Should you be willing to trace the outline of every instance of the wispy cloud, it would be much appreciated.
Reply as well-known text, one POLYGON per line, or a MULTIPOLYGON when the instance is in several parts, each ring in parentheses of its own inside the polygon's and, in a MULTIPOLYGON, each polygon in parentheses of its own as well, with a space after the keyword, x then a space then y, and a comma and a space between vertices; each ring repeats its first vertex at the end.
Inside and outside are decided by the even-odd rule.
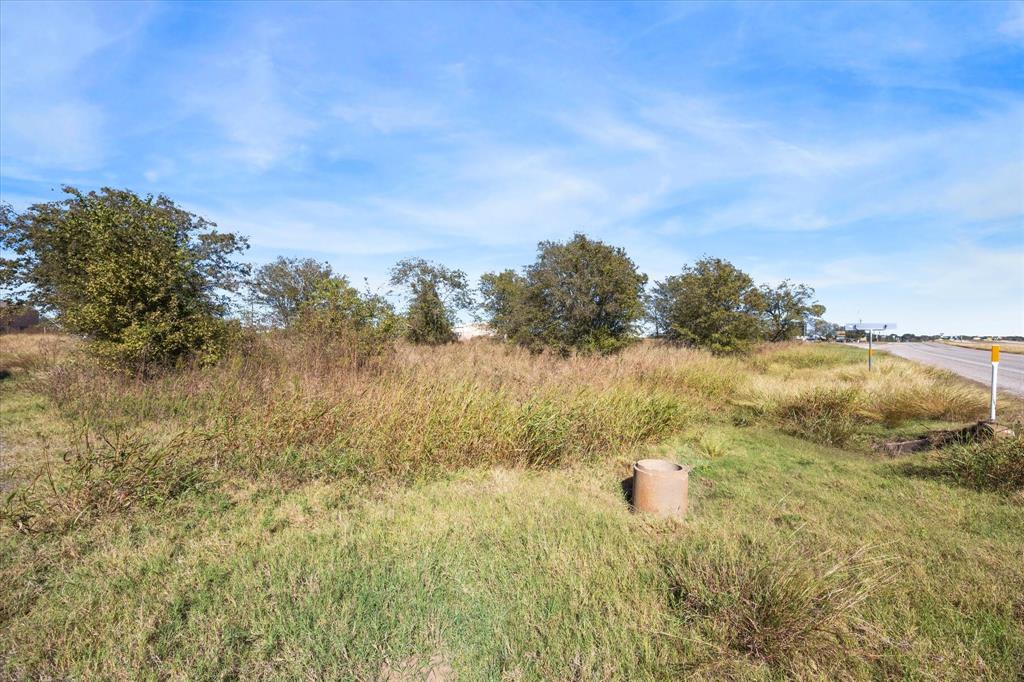
POLYGON ((1007 3, 1007 15, 999 26, 999 30, 1003 33, 1012 38, 1020 38, 1024 37, 1024 2, 1014 1, 1007 3))
POLYGON ((272 53, 265 49, 254 48, 218 57, 211 71, 186 96, 186 104, 196 112, 209 118, 221 129, 226 144, 222 150, 227 157, 241 162, 246 169, 262 171, 303 152, 306 137, 317 127, 314 121, 289 104, 285 84, 276 69, 272 53))
POLYGON ((97 169, 109 155, 107 123, 103 107, 90 96, 90 87, 99 78, 90 66, 103 51, 129 40, 152 15, 148 6, 125 6, 122 11, 80 3, 40 3, 3 3, 0 7, 0 97, 3 103, 0 124, 3 158, 28 171, 44 168, 77 171, 97 169))
POLYGON ((444 130, 449 122, 444 110, 438 105, 418 102, 398 92, 360 91, 352 95, 349 101, 340 102, 332 107, 331 114, 348 124, 358 126, 363 125, 378 133, 386 135, 416 131, 435 131, 444 130))

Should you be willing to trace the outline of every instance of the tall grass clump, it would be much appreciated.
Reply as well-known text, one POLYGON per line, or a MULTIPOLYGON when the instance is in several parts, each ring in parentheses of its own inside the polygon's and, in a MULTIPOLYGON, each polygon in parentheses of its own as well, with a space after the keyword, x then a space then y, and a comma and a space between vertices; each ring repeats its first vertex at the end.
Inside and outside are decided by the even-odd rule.
POLYGON ((971 443, 958 443, 942 448, 937 454, 939 472, 966 486, 982 490, 991 490, 1010 493, 1024 493, 1024 435, 1016 435, 1011 437, 993 438, 971 443))
POLYGON ((869 373, 862 350, 834 345, 810 345, 782 344, 761 349, 746 360, 746 371, 730 398, 733 423, 741 426, 761 424, 783 429, 792 434, 827 445, 844 446, 860 433, 877 431, 876 425, 891 428, 918 421, 973 421, 983 417, 988 400, 985 391, 948 373, 883 355, 869 373))
POLYGON ((0 380, 13 378, 17 375, 43 370, 56 365, 58 361, 63 359, 77 343, 73 338, 59 334, 16 333, 18 334, 0 334, 0 380))
POLYGON ((642 342, 613 357, 538 355, 490 341, 427 348, 384 342, 343 329, 334 332, 252 333, 216 365, 186 364, 145 373, 113 372, 82 353, 73 353, 37 374, 46 394, 73 428, 98 433, 136 433, 165 442, 165 460, 221 469, 253 479, 268 477, 284 485, 322 477, 392 477, 406 479, 467 467, 550 467, 571 465, 631 450, 730 412, 744 422, 767 422, 798 436, 832 446, 847 445, 864 422, 902 419, 908 415, 932 418, 971 414, 977 397, 971 388, 903 364, 871 375, 849 366, 858 353, 841 348, 787 345, 759 351, 749 358, 719 358, 702 351, 642 342), (209 457, 192 459, 193 446, 174 439, 177 433, 195 433, 209 457), (922 404, 914 413, 906 404, 922 404))
POLYGON ((855 433, 857 424, 857 411, 860 400, 860 392, 854 387, 822 387, 800 393, 782 402, 778 408, 778 414, 786 429, 795 434, 826 445, 835 446, 845 445, 855 433))
POLYGON ((48 393, 68 419, 102 430, 129 428, 195 432, 208 440, 219 464, 247 476, 272 475, 281 481, 299 481, 323 475, 383 475, 403 477, 469 466, 543 467, 569 465, 659 440, 701 417, 700 402, 707 399, 706 367, 694 371, 685 358, 667 362, 657 373, 651 368, 672 354, 640 348, 633 357, 584 357, 565 359, 534 355, 493 343, 459 344, 426 350, 406 345, 370 355, 307 338, 270 334, 250 339, 246 348, 214 366, 187 366, 148 376, 102 373, 84 357, 51 372, 48 393))
POLYGON ((862 604, 891 578, 883 559, 863 548, 844 554, 829 550, 814 551, 790 539, 771 540, 744 536, 738 542, 718 537, 673 545, 662 560, 669 581, 671 606, 688 640, 706 653, 689 665, 713 673, 717 666, 723 674, 736 657, 786 676, 798 677, 815 670, 819 675, 847 659, 856 659, 870 643, 865 638, 859 613, 862 604))
POLYGON ((23 532, 58 529, 76 524, 102 514, 124 512, 137 507, 154 507, 187 492, 200 489, 210 476, 210 468, 205 460, 205 442, 193 434, 180 433, 165 439, 154 439, 138 432, 103 434, 84 432, 73 438, 71 447, 59 453, 60 466, 49 466, 29 485, 16 488, 7 495, 0 510, 0 516, 23 532))
POLYGON ((906 421, 916 419, 928 419, 958 421, 968 421, 978 419, 984 415, 987 404, 987 396, 984 390, 957 379, 945 371, 906 364, 881 367, 866 383, 865 392, 870 394, 870 401, 866 401, 863 410, 865 415, 889 426, 894 426, 906 421))

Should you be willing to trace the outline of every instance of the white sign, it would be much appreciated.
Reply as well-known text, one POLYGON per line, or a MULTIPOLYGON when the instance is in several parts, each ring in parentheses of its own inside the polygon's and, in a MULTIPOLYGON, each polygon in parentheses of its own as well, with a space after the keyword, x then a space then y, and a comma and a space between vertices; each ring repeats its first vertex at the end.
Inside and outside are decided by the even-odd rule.
POLYGON ((849 323, 845 325, 846 331, 874 331, 893 330, 897 327, 896 323, 869 323, 859 322, 857 323, 849 323))

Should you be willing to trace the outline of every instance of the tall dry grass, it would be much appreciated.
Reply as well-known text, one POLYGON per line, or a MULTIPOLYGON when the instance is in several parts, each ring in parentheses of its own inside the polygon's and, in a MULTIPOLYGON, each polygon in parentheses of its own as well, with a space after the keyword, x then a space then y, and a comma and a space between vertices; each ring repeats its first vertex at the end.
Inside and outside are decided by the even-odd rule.
POLYGON ((708 416, 713 402, 733 390, 738 374, 721 371, 717 361, 703 353, 646 347, 616 358, 561 358, 541 356, 487 342, 434 348, 403 346, 391 353, 357 362, 321 345, 275 334, 256 339, 247 350, 211 368, 196 367, 143 378, 100 372, 86 357, 51 368, 43 386, 64 414, 97 430, 121 430, 143 426, 155 431, 182 430, 215 444, 219 465, 239 471, 298 479, 324 474, 389 475, 410 476, 426 469, 498 464, 517 467, 550 466, 582 461, 603 453, 626 450, 664 437, 708 416))
POLYGON ((0 379, 9 379, 21 374, 38 370, 53 365, 78 346, 77 340, 67 335, 52 333, 43 334, 29 333, 15 333, 13 334, 0 334, 0 379))
MULTIPOLYGON (((399 346, 367 354, 340 340, 263 333, 251 336, 239 350, 213 367, 185 366, 142 377, 109 371, 67 342, 58 353, 47 346, 19 351, 16 364, 80 434, 88 434, 100 448, 72 442, 49 459, 89 465, 63 467, 50 486, 58 495, 88 500, 96 490, 113 499, 138 499, 126 489, 138 486, 139 471, 152 470, 161 480, 178 481, 181 469, 199 470, 195 481, 223 475, 270 476, 282 486, 323 476, 408 478, 471 466, 545 467, 569 465, 624 452, 719 419, 781 427, 801 437, 836 446, 846 445, 863 425, 917 419, 967 420, 983 415, 985 392, 941 374, 894 359, 868 375, 856 351, 839 347, 790 344, 768 347, 745 358, 721 358, 699 351, 643 342, 614 357, 562 357, 533 354, 486 340, 440 347, 399 346), (112 443, 131 443, 132 457, 108 456, 112 443), (114 471, 120 461, 131 472, 114 471)), ((186 491, 189 485, 159 484, 155 490, 186 491)))
POLYGON ((855 350, 834 346, 811 346, 790 345, 764 349, 749 360, 753 371, 737 393, 738 418, 768 420, 797 435, 828 445, 845 446, 863 425, 878 424, 890 428, 912 421, 932 420, 966 422, 983 418, 987 404, 986 391, 946 372, 887 357, 880 360, 873 371, 868 372, 863 365, 863 356, 855 350))
MULTIPOLYGON (((145 377, 111 373, 69 345, 59 353, 34 353, 27 339, 11 378, 0 381, 0 430, 22 417, 14 437, 59 424, 70 436, 51 435, 35 485, 20 485, 0 498, 1 641, 10 642, 0 661, 17 678, 226 676, 294 678, 311 672, 374 679, 385 661, 441 651, 462 671, 553 679, 854 679, 876 677, 983 675, 1019 670, 1012 606, 1019 572, 1011 559, 992 564, 987 555, 1014 556, 1013 517, 989 497, 932 486, 891 485, 889 464, 818 449, 772 432, 778 428, 815 441, 861 448, 860 438, 903 420, 982 417, 984 390, 897 359, 882 359, 869 375, 857 350, 793 344, 769 347, 739 359, 644 343, 612 358, 539 357, 487 341, 434 348, 403 346, 368 354, 325 340, 263 334, 215 367, 181 367, 145 377), (573 470, 569 466, 661 440, 681 430, 705 462, 694 478, 694 514, 681 526, 627 515, 610 462, 573 470), (425 485, 389 486, 367 498, 361 480, 371 476, 412 478, 461 467, 480 468, 425 485), (756 432, 721 426, 728 420, 760 425, 756 432), (965 510, 989 524, 959 524, 965 510)), ((953 451, 946 474, 978 487, 1000 487, 1021 468, 1017 442, 953 451)))

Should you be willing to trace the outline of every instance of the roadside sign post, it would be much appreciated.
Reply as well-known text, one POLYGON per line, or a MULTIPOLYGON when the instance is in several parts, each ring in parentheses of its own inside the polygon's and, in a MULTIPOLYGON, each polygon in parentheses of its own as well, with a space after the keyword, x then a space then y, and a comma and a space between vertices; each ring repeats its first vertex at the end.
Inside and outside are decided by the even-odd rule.
POLYGON ((846 331, 866 331, 868 339, 868 368, 870 372, 873 367, 873 331, 883 331, 896 329, 896 323, 868 323, 858 322, 856 323, 849 323, 844 326, 846 331))
POLYGON ((991 364, 992 368, 991 377, 990 417, 990 422, 995 423, 996 419, 997 385, 998 374, 999 356, 1000 349, 998 345, 993 345, 991 349, 991 364))

